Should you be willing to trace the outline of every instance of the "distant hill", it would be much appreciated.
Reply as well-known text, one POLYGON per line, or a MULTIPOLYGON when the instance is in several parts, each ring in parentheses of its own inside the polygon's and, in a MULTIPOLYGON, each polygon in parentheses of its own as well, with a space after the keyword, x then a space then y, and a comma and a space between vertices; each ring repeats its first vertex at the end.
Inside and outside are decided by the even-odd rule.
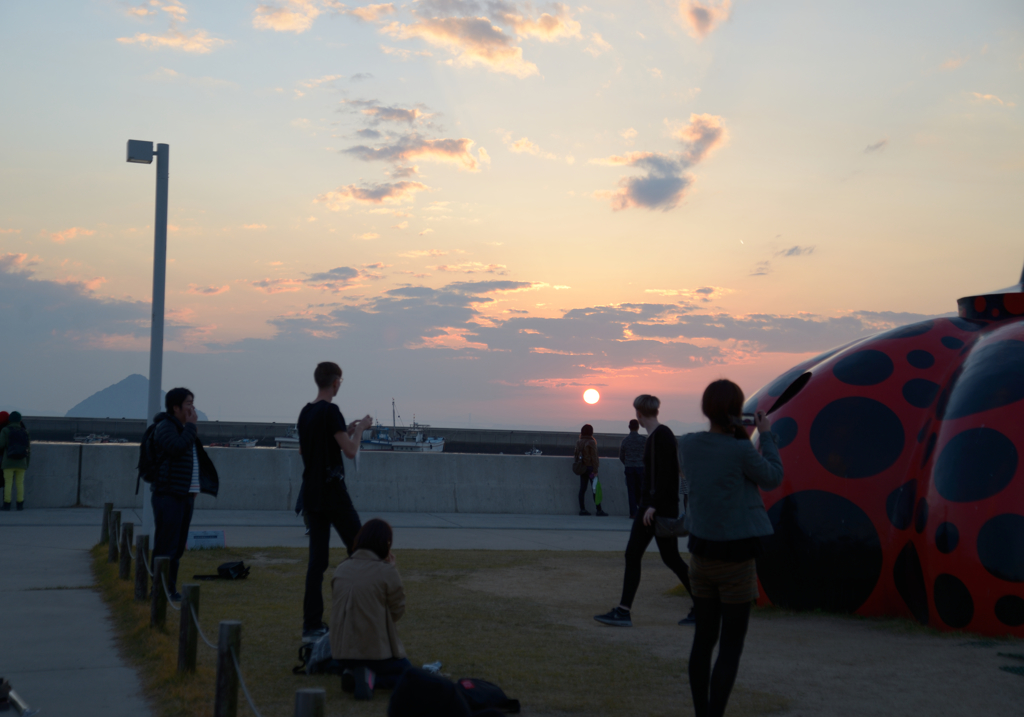
MULTIPOLYGON (((66 412, 66 417, 85 418, 124 418, 147 419, 147 412, 149 381, 144 375, 133 374, 123 380, 104 389, 87 398, 66 412)), ((202 421, 208 420, 207 416, 197 409, 198 418, 202 421)), ((161 411, 166 392, 161 391, 161 411)))

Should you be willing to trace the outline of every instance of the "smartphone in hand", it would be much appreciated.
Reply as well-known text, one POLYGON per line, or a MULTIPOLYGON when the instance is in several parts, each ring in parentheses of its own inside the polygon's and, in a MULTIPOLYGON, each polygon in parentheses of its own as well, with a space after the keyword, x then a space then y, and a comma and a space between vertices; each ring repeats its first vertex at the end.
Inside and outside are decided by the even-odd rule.
POLYGON ((749 413, 743 413, 741 417, 743 426, 756 426, 756 418, 755 414, 749 413))

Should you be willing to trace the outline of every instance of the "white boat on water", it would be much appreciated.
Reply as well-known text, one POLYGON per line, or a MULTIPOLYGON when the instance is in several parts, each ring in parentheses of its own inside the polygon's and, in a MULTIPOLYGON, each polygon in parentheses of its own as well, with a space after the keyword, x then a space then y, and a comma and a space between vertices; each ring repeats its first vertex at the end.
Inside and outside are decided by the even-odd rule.
POLYGON ((275 437, 275 445, 277 448, 299 450, 299 439, 297 426, 295 426, 288 434, 287 436, 275 437))
POLYGON ((229 442, 229 447, 242 448, 251 448, 256 447, 259 439, 249 439, 243 438, 241 439, 234 439, 229 442))
POLYGON ((363 432, 360 444, 360 450, 365 451, 433 452, 443 452, 445 441, 444 437, 432 437, 426 436, 423 430, 430 427, 423 424, 417 424, 414 419, 412 426, 408 428, 397 426, 397 417, 394 400, 392 402, 393 414, 393 426, 389 428, 379 424, 363 432))

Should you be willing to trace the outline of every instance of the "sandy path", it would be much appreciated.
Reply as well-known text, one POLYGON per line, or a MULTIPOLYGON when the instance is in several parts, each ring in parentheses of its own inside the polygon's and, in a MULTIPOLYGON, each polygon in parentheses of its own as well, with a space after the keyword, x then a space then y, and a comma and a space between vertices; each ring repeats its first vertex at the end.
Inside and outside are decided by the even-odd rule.
MULTIPOLYGON (((754 612, 737 681, 739 686, 784 698, 788 705, 780 712, 769 708, 770 713, 798 717, 861 717, 865 715, 1024 716, 1024 677, 1000 670, 1001 665, 1024 666, 1024 662, 997 656, 998 652, 1024 653, 1024 640, 993 641, 970 635, 933 633, 901 620, 869 620, 818 614, 795 614, 771 610, 754 612)), ((602 553, 561 555, 554 552, 533 566, 476 572, 466 583, 467 588, 534 601, 552 620, 591 632, 594 639, 648 646, 651 651, 680 661, 680 679, 684 679, 693 630, 675 625, 690 607, 690 599, 665 594, 679 583, 653 554, 644 563, 644 576, 633 608, 634 628, 608 628, 593 621, 591 616, 609 609, 618 602, 623 558, 602 553)), ((731 708, 726 714, 741 714, 731 708)))

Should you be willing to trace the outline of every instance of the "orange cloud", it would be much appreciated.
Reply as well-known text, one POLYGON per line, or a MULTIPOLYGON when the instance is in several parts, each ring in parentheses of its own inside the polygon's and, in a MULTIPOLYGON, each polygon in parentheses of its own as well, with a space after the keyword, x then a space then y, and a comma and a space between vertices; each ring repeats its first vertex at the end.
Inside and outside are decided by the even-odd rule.
POLYGON ((258 230, 265 229, 268 227, 264 224, 257 224, 249 224, 243 225, 243 229, 247 229, 258 230))
POLYGON ((478 262, 465 262, 457 265, 443 265, 428 267, 430 269, 443 272, 472 274, 481 273, 486 273, 500 275, 506 275, 508 272, 506 265, 496 264, 485 264, 478 262))
POLYGON ((538 145, 530 141, 526 136, 512 142, 510 136, 507 133, 504 139, 506 145, 511 152, 520 154, 525 153, 549 159, 558 159, 556 155, 542 150, 538 145))
MULTIPOLYGON (((437 249, 431 249, 429 250, 413 250, 399 254, 400 257, 407 258, 417 258, 431 256, 445 256, 450 252, 437 249)), ((429 232, 433 230, 425 230, 429 232)))
POLYGON ((381 236, 377 233, 372 232, 368 232, 358 235, 353 235, 353 238, 363 240, 373 240, 378 238, 381 236))
POLYGON ((343 150, 344 154, 349 154, 364 161, 376 161, 407 162, 417 160, 454 164, 457 168, 473 172, 479 171, 480 163, 471 151, 474 141, 468 138, 450 139, 425 139, 415 132, 398 138, 394 143, 375 147, 360 145, 343 150))
POLYGON ((421 20, 407 26, 396 22, 382 28, 382 32, 400 39, 420 38, 434 46, 444 48, 455 56, 450 63, 470 67, 481 66, 492 71, 523 78, 539 73, 536 65, 523 59, 522 48, 514 45, 511 37, 484 17, 437 17, 421 20))
POLYGON ((976 92, 969 93, 974 97, 976 101, 990 103, 1008 107, 1016 107, 1015 103, 1010 101, 1005 101, 999 97, 993 94, 984 94, 976 92))
POLYGON ((300 291, 302 281, 290 279, 274 279, 266 278, 261 280, 250 282, 253 287, 268 294, 300 291))
POLYGON ((349 185, 340 187, 336 190, 320 194, 315 198, 314 203, 323 203, 332 211, 346 210, 353 201, 364 204, 389 204, 414 201, 416 193, 430 189, 425 185, 419 182, 403 181, 395 183, 372 184, 363 186, 349 185))
POLYGON ((555 14, 543 13, 536 19, 510 13, 504 13, 500 16, 504 23, 510 26, 521 37, 530 37, 549 42, 572 37, 580 38, 581 25, 571 17, 569 9, 566 5, 555 3, 555 14))
POLYGON ((595 32, 591 34, 591 44, 583 50, 594 57, 596 57, 613 48, 608 42, 604 40, 600 33, 595 32))
POLYGON ((367 22, 378 22, 384 15, 395 15, 395 9, 392 3, 376 4, 355 8, 345 13, 359 18, 367 22))
POLYGON ((144 33, 138 33, 130 38, 124 37, 118 38, 118 42, 125 44, 139 44, 152 49, 169 48, 197 54, 206 54, 219 47, 228 43, 228 41, 211 36, 204 30, 197 30, 190 33, 186 33, 173 27, 162 35, 152 35, 144 33))
POLYGON ((20 234, 22 230, 18 229, 14 229, 12 228, 10 229, 0 229, 0 234, 20 234))
POLYGON ((308 30, 312 27, 313 22, 321 12, 315 3, 308 0, 285 0, 284 4, 261 4, 255 9, 252 23, 254 28, 264 30, 271 30, 279 32, 292 32, 299 34, 308 30))
POLYGON ((56 232, 51 234, 50 237, 55 243, 62 243, 69 239, 73 239, 79 236, 90 236, 96 233, 95 231, 75 226, 65 230, 56 232))
POLYGON ((689 124, 676 130, 671 134, 675 138, 690 145, 685 153, 688 160, 693 164, 701 161, 726 142, 728 135, 724 127, 722 117, 706 114, 690 114, 689 124))
POLYGON ((680 14, 683 25, 688 28, 689 34, 696 39, 701 40, 708 36, 718 25, 729 18, 731 7, 731 0, 681 0, 679 7, 680 14))
POLYGON ((185 293, 210 296, 219 295, 230 291, 230 285, 218 286, 206 286, 205 287, 194 284, 189 284, 185 293))

